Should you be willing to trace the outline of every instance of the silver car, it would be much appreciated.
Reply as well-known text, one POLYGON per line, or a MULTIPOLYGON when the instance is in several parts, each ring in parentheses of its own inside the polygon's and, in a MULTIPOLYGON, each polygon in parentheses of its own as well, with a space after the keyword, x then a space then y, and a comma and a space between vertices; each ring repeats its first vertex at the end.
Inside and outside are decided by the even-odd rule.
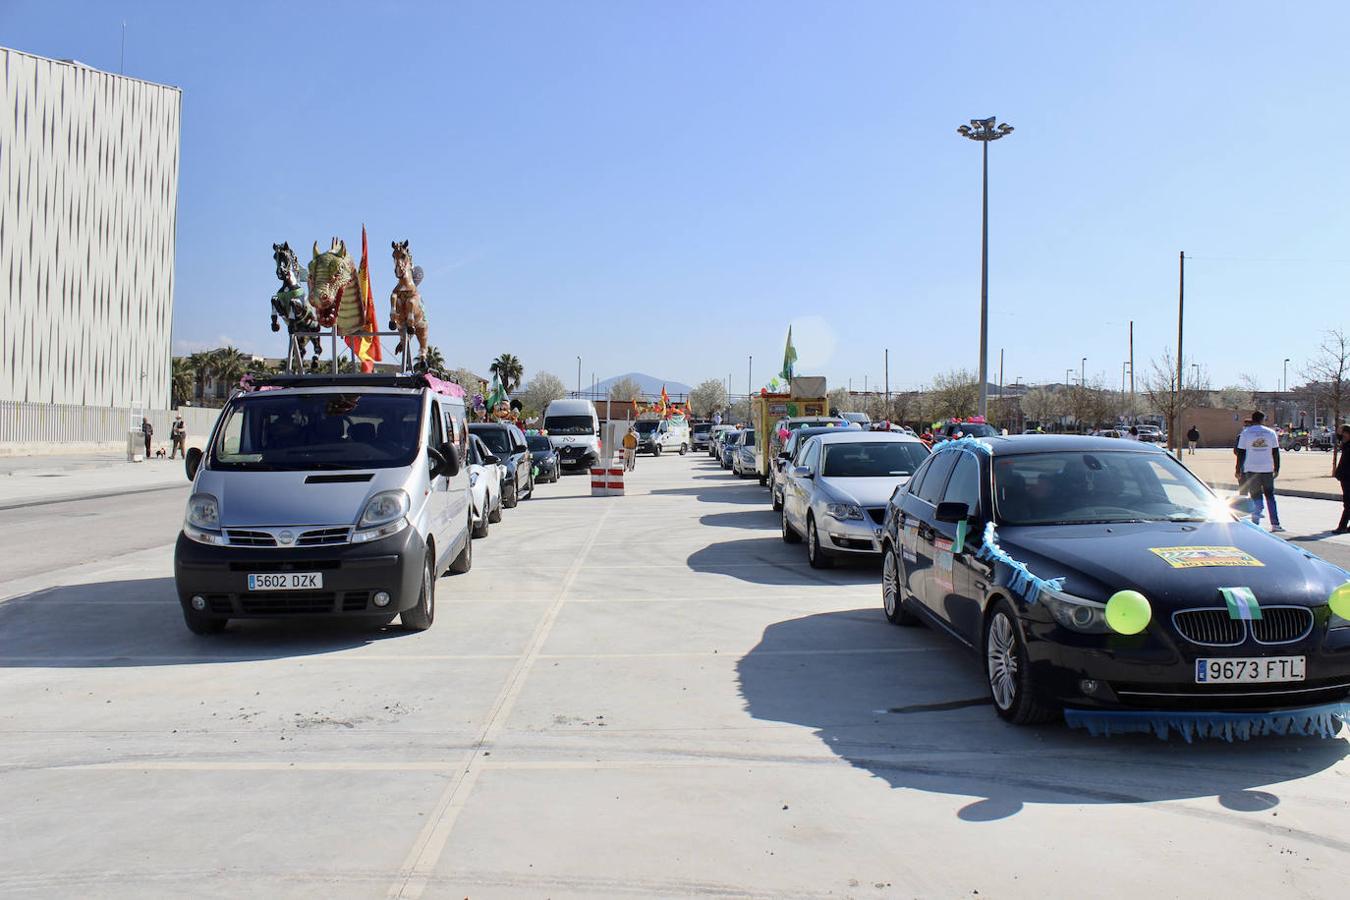
POLYGON ((755 430, 747 428, 737 433, 732 449, 732 461, 731 468, 738 477, 746 477, 753 476, 757 470, 757 452, 755 430))
POLYGON ((839 555, 878 555, 881 551, 880 541, 887 502, 895 489, 905 483, 930 452, 923 442, 906 434, 883 432, 841 431, 837 433, 812 436, 801 445, 786 476, 783 489, 782 536, 786 543, 796 543, 806 536, 809 563, 816 568, 829 568, 839 555))

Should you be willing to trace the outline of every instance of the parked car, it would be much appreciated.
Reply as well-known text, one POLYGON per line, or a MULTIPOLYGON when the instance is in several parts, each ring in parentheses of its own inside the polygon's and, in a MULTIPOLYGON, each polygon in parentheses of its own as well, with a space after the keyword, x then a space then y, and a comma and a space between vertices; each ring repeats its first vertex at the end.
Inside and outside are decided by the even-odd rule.
POLYGON ((488 537, 490 525, 500 522, 502 517, 502 505, 501 486, 505 470, 498 457, 491 453, 479 437, 471 434, 469 440, 469 470, 470 490, 473 504, 475 521, 473 532, 474 539, 488 537))
POLYGON ((721 437, 720 442, 719 461, 723 469, 732 469, 737 443, 744 429, 735 429, 725 432, 721 437))
POLYGON ((771 460, 769 482, 772 508, 777 511, 782 509, 782 494, 787 472, 793 464, 792 460, 805 443, 808 438, 816 435, 842 431, 857 431, 862 430, 857 424, 851 423, 804 427, 791 432, 781 451, 771 460))
POLYGON ((474 515, 470 495, 464 399, 434 390, 423 376, 306 374, 259 379, 259 389, 236 394, 225 405, 203 449, 191 448, 185 461, 192 487, 174 555, 175 585, 187 629, 201 636, 221 632, 232 618, 341 616, 388 622, 397 614, 406 628, 423 631, 434 622, 436 585, 443 572, 464 572, 471 568, 474 515))
POLYGON ((559 450, 552 443, 549 437, 537 434, 526 434, 526 442, 533 458, 533 466, 536 473, 535 478, 536 482, 550 483, 559 481, 561 473, 561 459, 559 450))
POLYGON ((736 430, 733 425, 714 425, 709 433, 707 450, 710 457, 714 459, 720 459, 721 451, 721 443, 722 437, 725 433, 736 430))
POLYGON ((603 454, 600 433, 600 421, 593 402, 581 399, 558 399, 550 402, 545 410, 543 428, 548 434, 548 439, 557 451, 560 465, 577 469, 589 469, 600 461, 603 454))
POLYGON ((1164 443, 1166 439, 1164 432, 1159 426, 1148 424, 1135 425, 1139 442, 1152 443, 1164 443))
POLYGON ((731 470, 739 477, 753 477, 757 472, 757 451, 755 430, 747 428, 737 432, 731 455, 731 470))
POLYGON ((1350 624, 1328 610, 1330 592, 1345 581, 1345 572, 1261 530, 1237 523, 1232 510, 1170 455, 1148 444, 1078 436, 1025 436, 986 440, 990 453, 955 444, 939 449, 889 503, 884 529, 883 606, 888 620, 899 625, 927 620, 980 653, 997 715, 1018 724, 1047 720, 1062 710, 1269 711, 1344 700, 1350 690, 1350 624), (1135 633, 1120 633, 1108 623, 1107 600, 1125 589, 1147 598, 1141 611, 1134 597, 1135 633), (1032 595, 1010 561, 1039 579, 1039 592, 1032 595), (991 522, 997 554, 981 538, 991 522))
POLYGON ((694 423, 690 428, 689 441, 690 449, 697 451, 701 450, 705 451, 709 448, 711 434, 714 427, 712 423, 706 422, 694 423))
POLYGON ((534 482, 532 471, 532 455, 522 431, 515 424, 499 423, 474 423, 469 425, 470 432, 479 437, 491 452, 500 459, 505 468, 502 484, 502 500, 504 508, 514 508, 522 498, 533 498, 534 482))
POLYGON ((837 555, 875 555, 881 552, 882 525, 888 500, 898 487, 905 484, 931 452, 919 439, 900 434, 843 430, 809 437, 800 448, 783 485, 782 540, 793 544, 806 537, 808 561, 814 568, 829 568, 837 555))
POLYGON ((842 412, 837 415, 842 418, 848 421, 859 425, 865 427, 871 424, 871 420, 867 413, 859 412, 842 412))

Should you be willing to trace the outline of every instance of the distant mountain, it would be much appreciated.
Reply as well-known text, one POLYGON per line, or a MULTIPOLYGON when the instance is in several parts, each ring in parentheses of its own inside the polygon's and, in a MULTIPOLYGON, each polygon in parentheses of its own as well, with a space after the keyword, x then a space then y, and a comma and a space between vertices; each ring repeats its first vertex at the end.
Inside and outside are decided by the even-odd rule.
POLYGON ((637 383, 643 393, 655 396, 659 395, 663 385, 669 395, 673 397, 678 394, 687 395, 693 389, 688 385, 675 381, 664 379, 638 372, 633 372, 612 377, 598 383, 598 393, 607 396, 611 386, 625 378, 630 379, 637 383))

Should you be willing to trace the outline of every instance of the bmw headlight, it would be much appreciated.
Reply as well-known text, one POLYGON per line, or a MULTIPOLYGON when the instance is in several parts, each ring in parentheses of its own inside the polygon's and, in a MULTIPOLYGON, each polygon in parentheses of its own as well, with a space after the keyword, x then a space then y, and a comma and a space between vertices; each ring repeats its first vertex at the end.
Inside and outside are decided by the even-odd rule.
POLYGON ((863 517, 862 509, 856 504, 846 503, 829 503, 826 507, 827 513, 832 517, 840 521, 857 520, 861 520, 863 517))
POLYGON ((1105 618, 1106 604, 1093 601, 1060 591, 1042 590, 1037 601, 1044 604, 1058 623, 1062 626, 1076 632, 1088 634, 1103 634, 1112 632, 1105 618))

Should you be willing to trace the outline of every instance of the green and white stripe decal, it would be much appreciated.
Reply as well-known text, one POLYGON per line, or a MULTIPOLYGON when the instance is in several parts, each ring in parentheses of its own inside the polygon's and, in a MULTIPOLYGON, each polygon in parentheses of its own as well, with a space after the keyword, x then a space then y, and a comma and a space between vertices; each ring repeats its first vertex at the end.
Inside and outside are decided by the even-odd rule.
POLYGON ((1226 602, 1230 618, 1237 620, 1262 620, 1262 612, 1255 596, 1251 589, 1246 587, 1231 587, 1219 589, 1226 602))

